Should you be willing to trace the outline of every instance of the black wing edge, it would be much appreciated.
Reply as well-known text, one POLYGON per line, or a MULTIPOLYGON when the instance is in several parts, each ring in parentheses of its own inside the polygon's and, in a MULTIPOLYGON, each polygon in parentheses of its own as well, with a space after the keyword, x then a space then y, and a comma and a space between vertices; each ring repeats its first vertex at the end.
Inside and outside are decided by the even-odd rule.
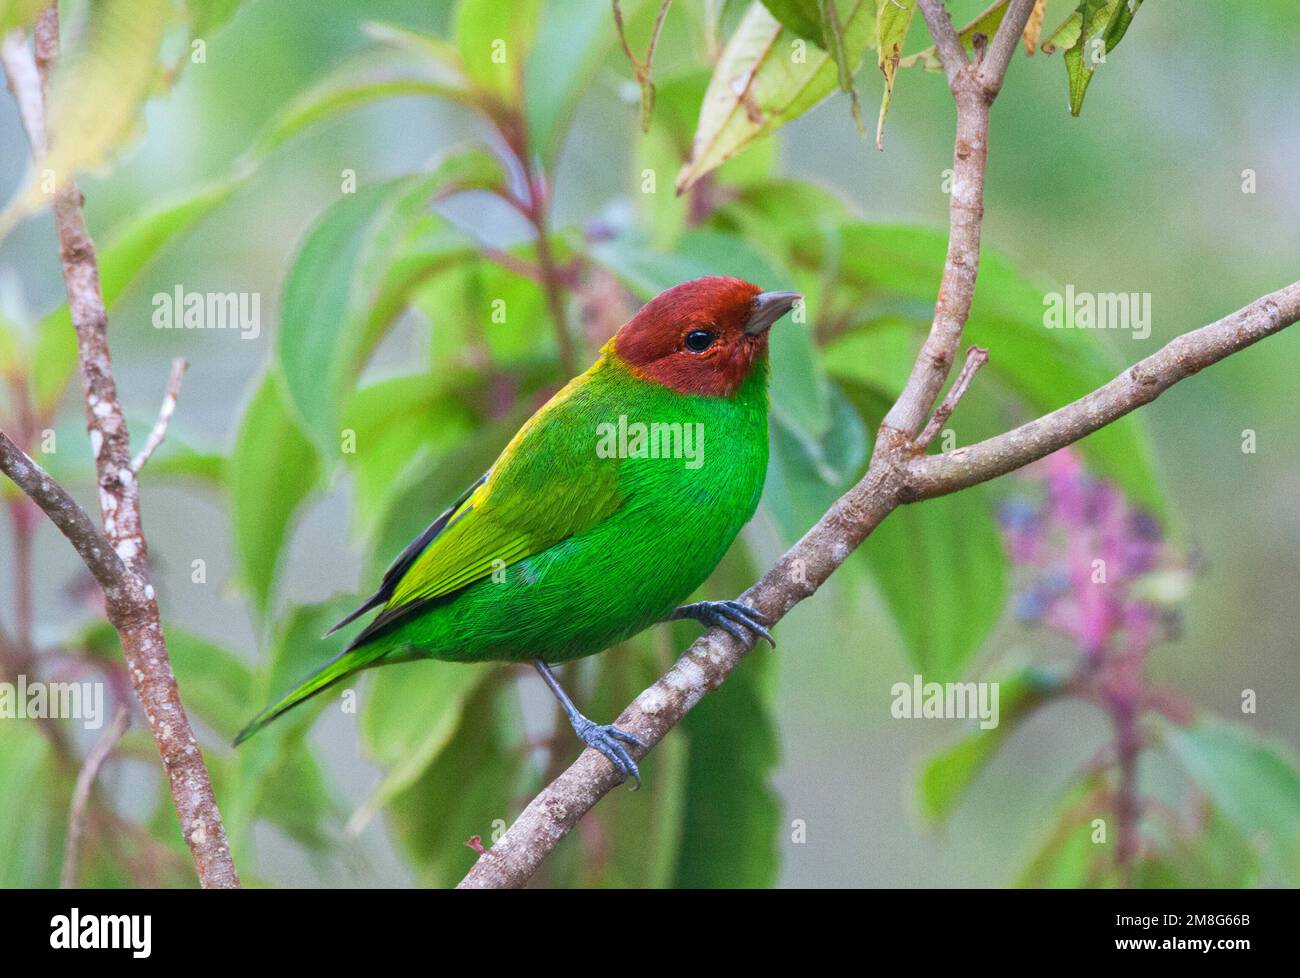
MULTIPOLYGON (((406 547, 386 571, 377 590, 361 605, 324 633, 323 638, 331 635, 371 610, 387 602, 392 595, 398 583, 431 542, 447 527, 452 517, 473 493, 486 482, 490 474, 489 470, 460 495, 452 505, 438 517, 414 540, 406 547)), ((359 643, 371 631, 368 627, 357 639, 359 643)))

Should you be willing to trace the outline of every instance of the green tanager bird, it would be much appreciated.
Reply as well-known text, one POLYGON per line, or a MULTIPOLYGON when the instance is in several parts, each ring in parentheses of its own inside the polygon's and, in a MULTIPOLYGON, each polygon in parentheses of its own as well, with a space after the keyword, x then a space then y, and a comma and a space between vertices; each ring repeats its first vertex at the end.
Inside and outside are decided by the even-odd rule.
POLYGON ((738 278, 708 277, 676 285, 650 301, 605 344, 593 366, 564 386, 522 426, 489 469, 397 557, 372 595, 331 632, 374 609, 381 609, 344 651, 267 707, 237 736, 236 745, 289 709, 367 667, 422 658, 459 662, 531 662, 557 697, 580 739, 606 756, 625 780, 640 774, 625 745, 640 743, 632 734, 585 718, 557 683, 550 666, 597 653, 660 621, 691 618, 750 642, 755 635, 772 642, 764 617, 735 600, 681 604, 713 571, 758 505, 768 462, 768 331, 801 297, 794 292, 766 292, 738 278))

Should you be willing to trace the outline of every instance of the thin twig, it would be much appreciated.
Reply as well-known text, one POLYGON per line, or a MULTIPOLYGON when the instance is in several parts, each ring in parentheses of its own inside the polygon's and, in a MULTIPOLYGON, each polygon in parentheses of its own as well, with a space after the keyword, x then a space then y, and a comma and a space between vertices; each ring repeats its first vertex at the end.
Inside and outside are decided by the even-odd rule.
POLYGON ((145 446, 135 457, 130 467, 137 476, 157 449, 165 439, 170 420, 175 411, 184 375, 189 363, 183 358, 178 358, 173 361, 171 373, 167 384, 157 420, 147 439, 145 446))
POLYGON ((918 448, 926 449, 951 416, 960 400, 968 389, 976 373, 989 359, 989 351, 978 346, 971 346, 967 352, 967 356, 959 375, 925 429, 916 441, 918 448))
POLYGON ((105 593, 112 599, 124 598, 132 586, 129 571, 107 538, 64 488, 0 430, 0 469, 31 499, 36 503, 74 547, 105 593))
POLYGON ((88 754, 77 778, 71 805, 60 888, 68 889, 76 887, 79 876, 80 851, 84 835, 89 803, 95 782, 102 767, 112 753, 129 724, 129 711, 124 704, 118 707, 108 728, 88 754))
POLYGON ((641 90, 641 124, 643 132, 649 132, 656 91, 651 76, 653 58, 671 0, 662 0, 657 16, 644 60, 638 59, 631 49, 627 36, 619 0, 612 0, 612 9, 618 35, 625 55, 632 67, 634 76, 641 90))
POLYGON ((995 478, 1071 444, 1139 407, 1150 402, 1174 384, 1300 320, 1300 281, 1263 297, 1213 323, 1175 338, 1160 350, 1132 366, 1104 386, 1055 411, 995 437, 942 454, 916 459, 909 473, 909 490, 918 499, 943 495, 995 478))
POLYGON ((1010 60, 1014 54, 1036 5, 1036 0, 1011 0, 1002 22, 988 46, 977 74, 982 85, 991 97, 997 94, 1001 87, 1010 60))
POLYGON ((950 85, 954 83, 957 73, 970 62, 959 37, 953 25, 951 17, 942 0, 919 0, 919 6, 930 33, 935 42, 938 55, 950 85))

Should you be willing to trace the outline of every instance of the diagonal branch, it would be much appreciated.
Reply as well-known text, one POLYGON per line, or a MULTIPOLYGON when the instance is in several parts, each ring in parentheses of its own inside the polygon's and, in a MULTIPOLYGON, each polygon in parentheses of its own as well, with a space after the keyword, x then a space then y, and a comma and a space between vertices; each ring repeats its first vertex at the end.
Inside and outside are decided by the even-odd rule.
POLYGON ((967 356, 959 375, 930 421, 916 441, 917 448, 926 449, 949 419, 972 382, 976 373, 990 357, 987 350, 978 346, 972 346, 967 352, 967 356))
POLYGON ((925 423, 944 384, 960 344, 962 331, 970 313, 979 262, 984 183, 990 108, 1002 84, 1010 56, 1032 10, 1033 0, 1012 0, 991 46, 979 62, 970 63, 941 0, 918 0, 935 42, 956 103, 957 115, 949 210, 949 244, 931 328, 902 393, 887 415, 883 424, 907 437, 915 436, 925 423))
POLYGON ((127 729, 130 719, 129 710, 121 704, 115 713, 109 727, 88 754, 77 778, 71 808, 60 887, 64 889, 75 888, 79 877, 82 840, 84 836, 89 804, 99 772, 110 756, 127 729))
POLYGON ((984 482, 1030 463, 1080 439, 1158 397, 1172 385, 1300 320, 1300 281, 1261 298, 1215 322, 1179 336, 1102 387, 1049 414, 993 438, 940 455, 917 458, 910 466, 908 476, 908 500, 943 495, 984 482))
POLYGON ((970 63, 943 0, 919 0, 919 5, 928 29, 935 42, 939 57, 950 85, 954 85, 959 71, 970 63))
POLYGON ((1037 4, 1037 0, 1012 0, 1000 26, 985 53, 977 73, 980 82, 991 99, 999 92, 1010 61, 1020 41, 1026 26, 1037 4))
MULTIPOLYGON (((237 887, 239 882, 212 787, 211 780, 183 706, 166 647, 156 595, 149 581, 146 543, 140 516, 139 494, 125 417, 118 399, 107 337, 107 316, 100 285, 96 250, 85 225, 82 196, 73 179, 62 179, 53 206, 70 314, 76 332, 88 431, 95 461, 104 534, 99 534, 66 492, 5 437, 0 443, 4 471, 40 505, 76 547, 104 591, 108 618, 118 632, 135 694, 141 703, 160 755, 171 794, 202 887, 237 887)), ((45 124, 44 90, 59 48, 58 7, 54 2, 41 14, 35 29, 34 74, 17 47, 6 44, 3 51, 7 75, 21 107, 35 158, 40 161, 49 139, 58 137, 45 124)))
POLYGON ((184 358, 177 358, 173 363, 171 372, 157 420, 146 441, 144 448, 136 455, 131 464, 131 469, 137 476, 165 439, 171 418, 175 411, 184 375, 189 363, 184 358))
POLYGON ((128 569, 109 541, 69 493, 0 430, 0 470, 42 510, 72 545, 109 599, 125 597, 135 584, 128 569))
MULTIPOLYGON (((998 92, 1014 42, 1004 54, 1004 37, 1019 38, 1034 4, 1013 0, 996 37, 976 66, 968 62, 939 0, 919 0, 948 72, 958 109, 954 189, 950 205, 950 242, 932 327, 905 388, 880 428, 867 472, 741 599, 774 622, 816 591, 891 511, 904 503, 957 490, 1011 470, 1078 439, 1149 400, 1179 380, 1300 319, 1300 283, 1289 286, 1213 324, 1177 340, 1088 397, 1008 434, 944 455, 928 457, 913 438, 925 422, 944 383, 970 309, 977 267, 989 106, 998 92)), ((590 748, 528 804, 505 834, 475 862, 460 888, 520 887, 527 883, 553 848, 619 780, 610 762, 590 748)), ((614 722, 647 744, 630 750, 639 760, 707 693, 719 687, 750 648, 716 627, 694 642, 663 677, 641 694, 614 722)))

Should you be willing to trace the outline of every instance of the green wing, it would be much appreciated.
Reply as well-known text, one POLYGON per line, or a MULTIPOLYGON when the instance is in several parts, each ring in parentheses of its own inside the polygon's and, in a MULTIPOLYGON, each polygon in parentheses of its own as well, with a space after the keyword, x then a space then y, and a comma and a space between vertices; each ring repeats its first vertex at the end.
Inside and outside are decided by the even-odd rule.
POLYGON ((521 428, 486 475, 418 538, 389 570, 378 592, 347 620, 383 603, 383 610, 355 639, 353 648, 435 600, 451 594, 503 568, 541 552, 611 516, 622 504, 616 459, 597 459, 595 425, 586 423, 581 403, 587 396, 577 379, 554 397, 521 428))

